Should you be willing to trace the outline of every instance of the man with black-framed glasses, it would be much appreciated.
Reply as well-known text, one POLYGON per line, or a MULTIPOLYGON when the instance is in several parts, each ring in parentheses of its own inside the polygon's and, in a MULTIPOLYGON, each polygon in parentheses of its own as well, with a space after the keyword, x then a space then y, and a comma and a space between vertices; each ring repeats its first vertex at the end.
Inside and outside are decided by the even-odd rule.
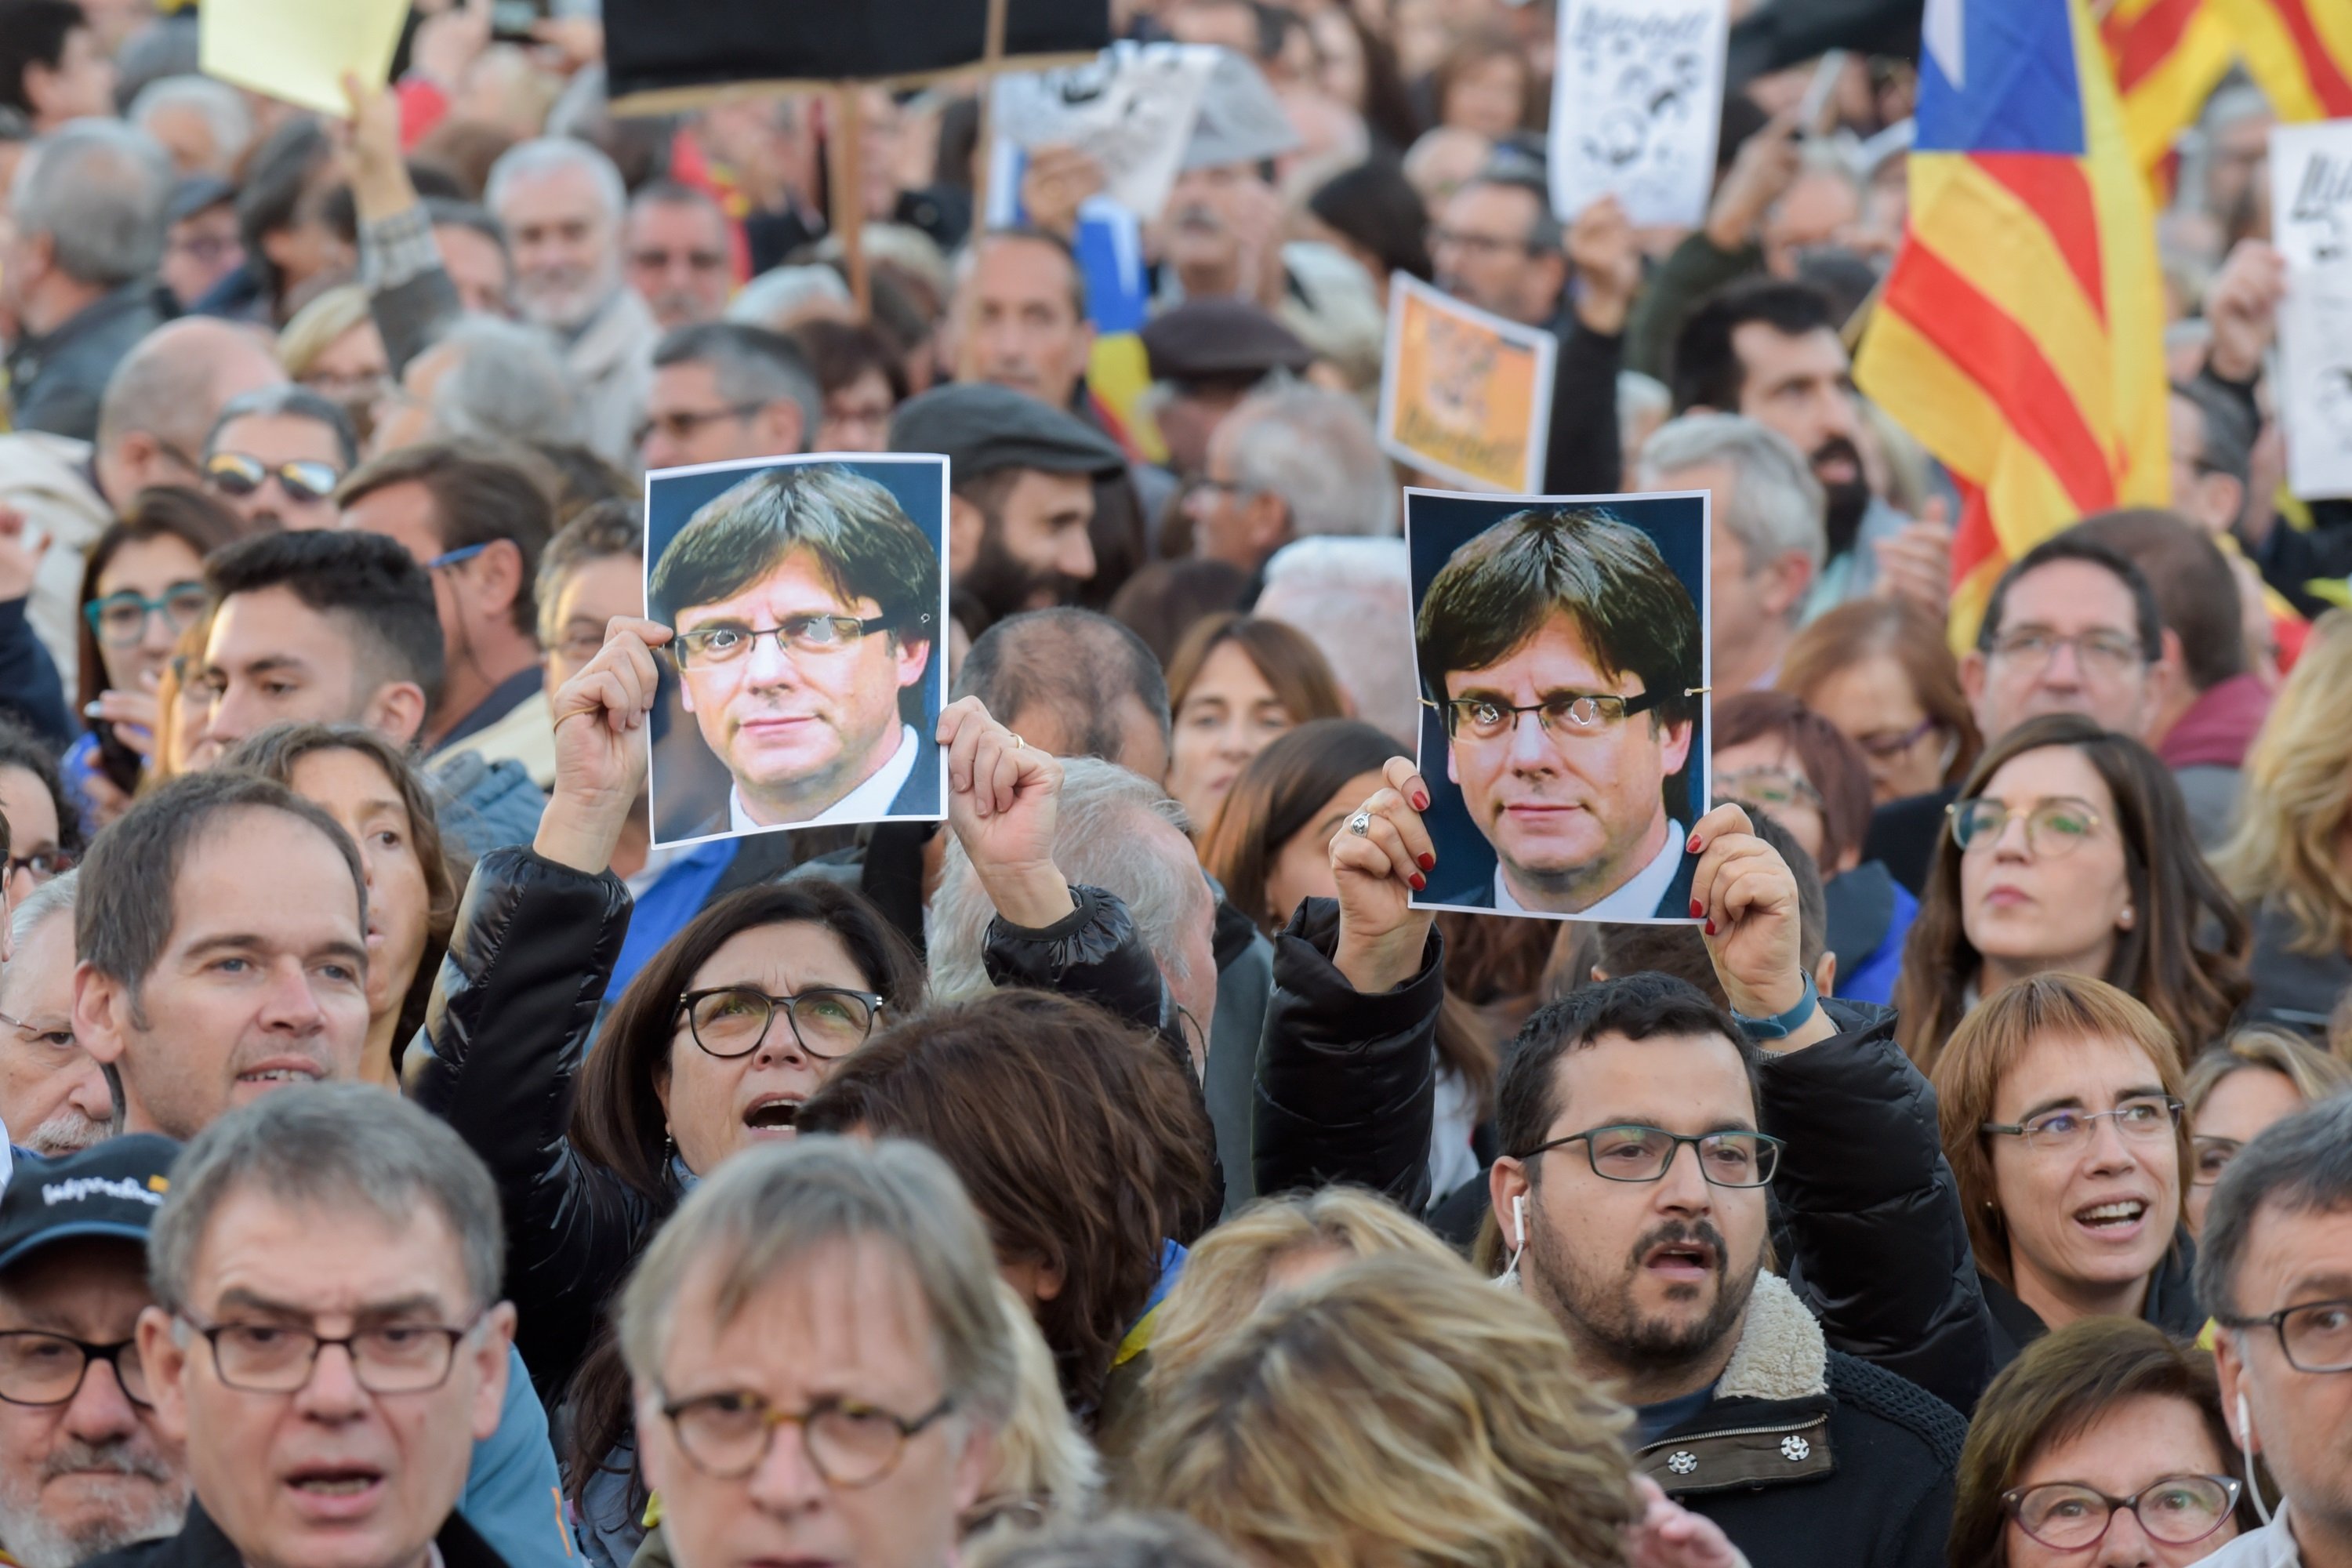
POLYGON ((2198 1294, 2222 1331, 2214 1341, 2224 1412, 2251 1468, 2258 1452, 2282 1501, 2265 1527, 2241 1536, 2204 1561, 2209 1568, 2344 1568, 2352 1563, 2352 1100, 2338 1095, 2273 1124, 2244 1146, 2216 1184, 2200 1234, 2194 1278, 2198 1294))
POLYGON ((189 1507, 177 1534, 96 1559, 114 1568, 505 1568, 505 1560, 457 1510, 476 1445, 497 1431, 508 1390, 515 1309, 499 1299, 503 1241, 498 1196, 488 1171, 444 1123, 402 1100, 356 1084, 290 1089, 220 1118, 142 1188, 159 1202, 147 1240, 148 1281, 155 1294, 138 1315, 133 1365, 159 1431, 184 1447, 189 1507))
POLYGON ((68 1568, 91 1556, 178 1531, 188 1495, 181 1443, 159 1425, 134 1340, 136 1319, 149 1300, 143 1247, 178 1145, 154 1135, 116 1138, 53 1163, 26 1163, 0 1200, 0 1540, 20 1568, 68 1568))

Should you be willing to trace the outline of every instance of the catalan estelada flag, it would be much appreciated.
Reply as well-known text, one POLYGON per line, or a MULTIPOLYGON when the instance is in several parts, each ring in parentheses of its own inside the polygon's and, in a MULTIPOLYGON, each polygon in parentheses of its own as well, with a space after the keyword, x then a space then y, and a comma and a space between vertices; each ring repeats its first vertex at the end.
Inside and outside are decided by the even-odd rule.
POLYGON ((2099 41, 2083 0, 1927 0, 1906 231, 1857 358, 1860 386, 1949 469, 1964 502, 1954 539, 1954 638, 1971 640, 1991 584, 2009 560, 2084 515, 2124 505, 2166 505, 2169 491, 2160 283, 2146 186, 2132 161, 2099 41))
POLYGON ((2299 121, 2352 117, 2352 6, 2344 0, 2215 0, 2251 74, 2282 120, 2299 121))
POLYGON ((2173 145, 2179 133, 2194 121, 2233 59, 2234 50, 2227 26, 2212 0, 2114 0, 2099 19, 2099 34, 2120 99, 2123 125, 2133 158, 2160 198, 2169 194, 2173 145))

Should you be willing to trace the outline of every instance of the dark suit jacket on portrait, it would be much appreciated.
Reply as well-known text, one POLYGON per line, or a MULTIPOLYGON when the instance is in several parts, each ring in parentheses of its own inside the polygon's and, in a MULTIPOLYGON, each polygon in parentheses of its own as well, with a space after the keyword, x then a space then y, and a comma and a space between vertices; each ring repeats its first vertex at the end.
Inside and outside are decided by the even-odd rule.
MULTIPOLYGON (((1650 918, 1658 919, 1687 920, 1697 857, 1685 853, 1678 858, 1676 872, 1650 918)), ((1430 902, 1471 909, 1494 909, 1496 905, 1494 873, 1491 869, 1470 889, 1457 895, 1433 897, 1430 902)))

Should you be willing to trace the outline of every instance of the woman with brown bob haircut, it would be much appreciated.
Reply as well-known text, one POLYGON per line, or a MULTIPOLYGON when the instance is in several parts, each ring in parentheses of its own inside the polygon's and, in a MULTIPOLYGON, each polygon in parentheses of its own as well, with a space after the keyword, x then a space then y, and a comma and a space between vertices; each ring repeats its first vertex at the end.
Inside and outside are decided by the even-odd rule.
POLYGON ((2021 976, 2048 971, 2094 974, 2142 1000, 2188 1055, 2221 1037, 2251 989, 2245 972, 2249 923, 2202 858, 2171 773, 2145 747, 2079 714, 2052 714, 2026 721, 1981 756, 1948 816, 1908 941, 1895 995, 1898 1040, 1926 1070, 1972 1004, 2021 976))
POLYGON ((1165 1043, 1088 1003, 1031 989, 1011 989, 931 1011, 878 1035, 840 1066, 798 1116, 802 1131, 902 1135, 930 1145, 954 1168, 990 1227, 1002 1268, 1030 1302, 1054 1353, 1067 1402, 1113 1454, 1128 1384, 1140 1380, 1144 1320, 1161 1296, 1190 1240, 1215 1211, 1213 1136, 1192 1082, 1165 1043))
POLYGON ((2182 1568, 2201 1560, 2240 1533, 2242 1486, 2229 1474, 2233 1455, 2211 1353, 2176 1342, 2150 1323, 2097 1317, 2060 1329, 2029 1348, 1993 1381, 1974 1413, 1957 1476, 1948 1558, 1951 1568, 2082 1568, 2093 1546, 2109 1549, 2098 1561, 2182 1568))
POLYGON ((1906 601, 1865 598, 1838 606, 1811 622, 1792 640, 1775 684, 1828 719, 1860 746, 1868 761, 1874 799, 1879 803, 1933 791, 1966 778, 1983 745, 1941 621, 1906 601))
POLYGON ((2140 1317, 2183 1339, 2194 1337, 2205 1320, 2191 1289, 2182 1206, 2192 1170, 2182 1062, 2171 1032, 2133 995, 2089 976, 2053 973, 2020 981, 1990 996, 1961 1023, 1933 1070, 1941 1144, 1958 1188, 1986 1308, 1993 1365, 2007 1365, 2026 1344, 2067 1323, 2094 1315, 2140 1317))
POLYGON ((1554 1321, 1519 1294, 1498 1290, 1457 1260, 1393 1253, 1359 1260, 1265 1306, 1204 1356, 1167 1394, 1135 1465, 1139 1506, 1182 1513, 1217 1533, 1251 1563, 1301 1568, 1589 1568, 1628 1562, 1628 1536, 1653 1494, 1638 1491, 1620 1435, 1627 1414, 1576 1372, 1572 1351, 1554 1321))
POLYGON ((1309 721, 1343 717, 1348 710, 1335 678, 1319 649, 1302 633, 1284 623, 1230 613, 1202 618, 1183 637, 1167 668, 1172 735, 1166 789, 1185 809, 1197 839, 1205 839, 1228 792, 1245 765, 1275 738, 1309 721))

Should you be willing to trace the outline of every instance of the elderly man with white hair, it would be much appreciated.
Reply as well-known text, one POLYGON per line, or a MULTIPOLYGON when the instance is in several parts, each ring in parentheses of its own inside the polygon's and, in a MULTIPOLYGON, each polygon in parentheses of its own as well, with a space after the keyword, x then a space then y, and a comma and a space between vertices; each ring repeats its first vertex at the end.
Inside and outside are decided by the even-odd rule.
POLYGON ((1639 488, 1648 491, 1706 490, 1711 495, 1709 553, 1712 685, 1718 695, 1769 687, 1799 627, 1810 591, 1821 573, 1827 550, 1824 493, 1805 458, 1787 438, 1754 420, 1729 414, 1688 414, 1662 426, 1644 444, 1637 474, 1639 488))
POLYGON ((142 88, 125 113, 129 122, 150 134, 164 149, 181 178, 203 175, 231 181, 256 136, 253 114, 240 91, 225 81, 198 74, 161 78, 142 88))
POLYGON ((1388 536, 1397 532, 1398 491, 1372 426, 1359 403, 1343 394, 1304 384, 1290 384, 1255 394, 1227 415, 1210 441, 1205 477, 1186 498, 1185 508, 1194 526, 1195 553, 1256 572, 1278 550, 1295 539, 1328 535, 1388 536))
POLYGON ((619 239, 627 198, 619 172, 603 153, 583 142, 548 136, 521 143, 499 157, 486 180, 485 203, 506 231, 514 266, 514 300, 523 318, 556 334, 561 342, 586 444, 624 468, 635 467, 635 431, 645 411, 652 374, 651 357, 660 331, 648 306, 625 281, 619 239))

